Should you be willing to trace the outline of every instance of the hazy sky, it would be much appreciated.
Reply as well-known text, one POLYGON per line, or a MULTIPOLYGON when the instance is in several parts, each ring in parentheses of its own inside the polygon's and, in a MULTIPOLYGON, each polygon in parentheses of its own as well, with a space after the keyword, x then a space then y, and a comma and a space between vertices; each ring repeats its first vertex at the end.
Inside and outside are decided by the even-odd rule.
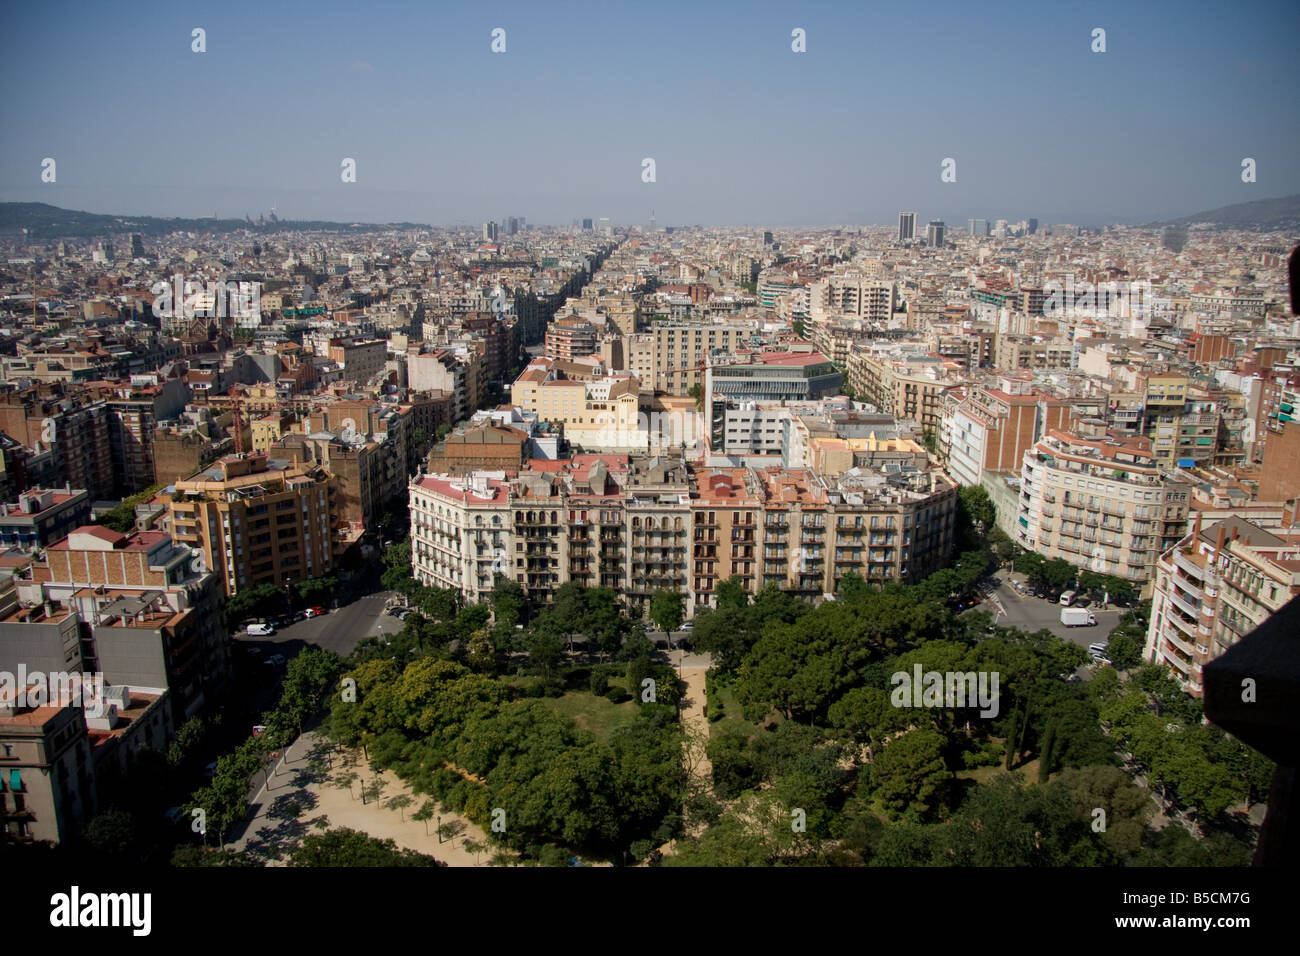
POLYGON ((538 224, 609 215, 616 223, 644 223, 654 208, 658 224, 845 224, 894 222, 901 208, 963 227, 968 216, 1094 223, 1173 217, 1216 206, 1300 192, 1300 2, 840 2, 439 3, 223 1, 211 3, 8 3, 0 35, 0 200, 40 201, 88 211, 176 216, 254 216, 276 204, 283 218, 452 223, 520 215, 538 224), (1241 182, 1242 157, 1257 160, 1257 183, 1241 182), (940 183, 940 162, 955 158, 957 182, 940 183), (57 161, 57 183, 39 180, 45 156, 57 161), (344 157, 356 159, 357 182, 339 179, 344 157), (491 52, 491 30, 506 30, 506 53, 491 52), (206 53, 191 52, 194 27, 206 29, 206 53), (1106 53, 1090 51, 1095 27, 1106 29, 1106 53), (791 52, 794 28, 806 30, 806 53, 791 52), (655 159, 656 183, 641 181, 644 157, 655 159))

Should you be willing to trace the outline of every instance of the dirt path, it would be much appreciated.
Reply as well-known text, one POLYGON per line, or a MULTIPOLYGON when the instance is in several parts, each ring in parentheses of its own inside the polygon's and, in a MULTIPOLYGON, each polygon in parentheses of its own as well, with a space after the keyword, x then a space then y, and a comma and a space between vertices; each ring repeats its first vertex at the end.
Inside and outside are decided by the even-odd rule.
MULTIPOLYGON (((305 755, 310 746, 299 741, 292 751, 294 758, 278 767, 278 773, 270 778, 271 787, 260 795, 258 813, 235 846, 265 860, 268 866, 282 866, 286 851, 324 822, 331 827, 347 827, 381 839, 392 839, 398 846, 425 853, 450 866, 490 866, 495 847, 490 850, 482 829, 461 815, 443 810, 428 822, 410 819, 429 797, 415 794, 390 770, 379 776, 381 786, 378 798, 361 799, 362 779, 343 789, 331 781, 343 768, 343 758, 336 753, 331 769, 322 774, 313 772, 305 755), (411 803, 404 808, 388 808, 388 802, 401 794, 410 797, 411 803), (453 837, 438 840, 437 827, 450 825, 458 831, 453 837), (464 847, 467 840, 485 846, 482 853, 472 854, 464 847)), ((356 771, 369 785, 376 779, 360 759, 346 769, 356 771)))
MULTIPOLYGON (((705 681, 708 668, 704 666, 688 666, 681 669, 682 678, 686 686, 682 703, 682 719, 687 727, 702 735, 703 739, 707 744, 710 726, 705 711, 707 700, 705 681)), ((706 752, 698 755, 692 769, 701 789, 712 791, 712 768, 706 752)))

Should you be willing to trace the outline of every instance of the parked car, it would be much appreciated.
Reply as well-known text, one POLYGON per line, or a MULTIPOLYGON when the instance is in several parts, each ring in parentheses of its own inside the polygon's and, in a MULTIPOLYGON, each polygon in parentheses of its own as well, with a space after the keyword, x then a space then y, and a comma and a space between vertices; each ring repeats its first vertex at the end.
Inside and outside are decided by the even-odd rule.
POLYGON ((292 618, 284 615, 280 615, 269 618, 267 623, 271 626, 277 629, 289 626, 292 622, 292 618))
POLYGON ((658 649, 665 650, 669 649, 669 644, 667 640, 662 639, 654 640, 654 646, 658 649))
POLYGON ((689 620, 684 622, 681 626, 679 630, 682 632, 689 632, 693 631, 694 622, 689 620))
POLYGON ((683 638, 676 641, 676 647, 684 651, 692 651, 692 645, 689 640, 683 638))
POLYGON ((259 647, 253 646, 249 646, 245 649, 249 655, 254 657, 262 655, 262 649, 259 647))
POLYGON ((205 766, 204 771, 204 778, 210 780, 214 777, 217 766, 217 761, 212 761, 205 766))
POLYGON ((173 806, 164 813, 164 820, 167 825, 174 826, 182 822, 186 815, 183 807, 177 806, 173 806))
POLYGON ((305 617, 310 618, 324 615, 326 612, 325 608, 321 606, 314 606, 304 611, 305 617))
POLYGON ((274 635, 275 629, 270 623, 255 623, 247 626, 246 632, 248 636, 266 637, 274 635))
POLYGON ((267 658, 266 663, 267 665, 276 666, 282 665, 286 663, 286 658, 280 654, 274 654, 267 658))

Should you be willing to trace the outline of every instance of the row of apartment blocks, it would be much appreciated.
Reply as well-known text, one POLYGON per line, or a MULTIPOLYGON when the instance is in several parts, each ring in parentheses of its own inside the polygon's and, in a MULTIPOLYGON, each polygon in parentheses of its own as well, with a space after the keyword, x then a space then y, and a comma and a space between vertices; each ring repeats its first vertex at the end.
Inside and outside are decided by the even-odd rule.
POLYGON ((1199 514, 1191 532, 1161 556, 1157 566, 1151 616, 1144 653, 1146 661, 1167 667, 1186 692, 1199 699, 1204 694, 1203 667, 1247 635, 1300 593, 1300 528, 1296 528, 1296 503, 1293 499, 1286 508, 1280 526, 1269 531, 1235 515, 1204 527, 1199 514))
POLYGON ((811 599, 834 593, 842 576, 854 571, 869 582, 915 582, 944 565, 951 555, 957 486, 942 471, 895 465, 875 474, 855 469, 832 479, 801 468, 694 468, 677 459, 581 454, 568 461, 534 461, 514 478, 484 472, 466 476, 421 475, 410 486, 413 573, 422 584, 459 590, 471 603, 486 599, 499 576, 518 582, 532 598, 546 602, 565 582, 618 589, 634 604, 645 603, 656 588, 676 589, 686 597, 688 609, 713 605, 718 582, 737 576, 751 594, 770 584, 811 599))

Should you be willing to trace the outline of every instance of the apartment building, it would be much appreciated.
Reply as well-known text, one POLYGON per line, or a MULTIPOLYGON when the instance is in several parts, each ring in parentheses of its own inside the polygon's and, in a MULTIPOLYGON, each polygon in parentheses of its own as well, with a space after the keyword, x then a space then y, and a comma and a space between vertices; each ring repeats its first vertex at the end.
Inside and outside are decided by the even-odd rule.
POLYGON ((21 494, 16 504, 0 503, 0 545, 7 549, 15 548, 29 552, 36 551, 64 537, 74 528, 89 522, 91 517, 91 502, 86 490, 32 489, 21 494))
POLYGON ((176 541, 202 552, 204 566, 219 574, 226 594, 267 583, 280 587, 331 573, 337 556, 348 544, 337 531, 336 479, 321 467, 253 455, 225 457, 187 480, 177 482, 169 506, 169 522, 176 541))
POLYGON ((585 450, 614 452, 646 449, 649 436, 640 417, 640 382, 633 376, 622 374, 579 380, 567 378, 555 360, 537 359, 526 368, 512 386, 512 400, 523 412, 535 415, 538 421, 561 426, 567 440, 585 450))
POLYGON ((1191 488, 1186 480, 1162 473, 1145 438, 1120 439, 1107 435, 1092 438, 1053 429, 1023 455, 1016 543, 1049 559, 1062 558, 1079 568, 1130 579, 1140 591, 1151 587, 1158 555, 1185 534, 1191 488))
POLYGON ((10 640, 22 641, 29 668, 39 659, 48 668, 102 671, 111 684, 167 691, 180 719, 202 707, 206 698, 227 681, 229 670, 227 635, 221 609, 224 593, 219 578, 197 561, 198 554, 159 531, 143 531, 125 535, 97 526, 87 524, 45 550, 43 559, 14 574, 18 595, 31 607, 17 632, 3 624, 10 640), (82 624, 79 646, 60 631, 59 609, 71 611, 82 624), (75 665, 69 654, 79 654, 75 665))
POLYGON ((655 391, 677 396, 687 396, 695 386, 704 387, 704 370, 714 353, 732 353, 744 348, 756 329, 754 322, 712 323, 681 321, 655 322, 645 333, 623 337, 625 366, 655 391))
POLYGON ((145 748, 163 752, 175 734, 167 692, 151 693, 128 687, 109 686, 102 689, 102 713, 91 712, 60 691, 57 700, 37 706, 18 700, 16 692, 0 691, 0 823, 6 840, 18 842, 48 841, 55 844, 78 838, 98 810, 121 793, 121 782, 133 757, 145 748))
POLYGON ((898 303, 898 287, 894 281, 853 274, 826 277, 809 285, 809 320, 814 326, 830 319, 852 317, 882 324, 889 323, 898 303))
POLYGON ((117 384, 99 390, 99 395, 108 403, 110 447, 117 480, 116 493, 126 497, 153 484, 154 468, 154 436, 160 422, 176 418, 182 412, 189 397, 189 390, 181 378, 163 378, 155 376, 134 376, 131 384, 117 384))
POLYGON ((552 321, 547 327, 545 339, 545 357, 549 359, 560 359, 571 361, 577 357, 591 355, 597 351, 598 331, 594 325, 579 317, 561 317, 552 321))
POLYGON ((532 443, 528 430, 497 422, 489 423, 451 435, 430 453, 428 467, 429 473, 462 476, 478 471, 500 471, 511 478, 527 465, 532 443))
POLYGON ((481 473, 467 476, 418 475, 410 484, 411 546, 413 575, 421 585, 460 590, 468 602, 478 603, 488 599, 498 576, 511 577, 513 530, 509 508, 510 487, 504 480, 481 473))
POLYGON ((942 428, 944 393, 957 383, 948 378, 949 370, 944 360, 936 356, 914 355, 903 357, 876 354, 856 347, 850 356, 849 371, 850 384, 860 400, 871 403, 880 411, 897 418, 908 418, 918 421, 925 432, 938 436, 942 428))
POLYGON ((940 455, 952 477, 965 486, 980 485, 986 472, 1018 472, 1026 450, 1050 429, 1067 430, 1071 420, 1070 402, 1036 390, 1028 377, 999 376, 994 386, 976 385, 964 390, 952 390, 944 399, 938 445, 940 455))
POLYGON ((24 842, 46 841, 58 843, 78 835, 96 811, 92 781, 91 747, 83 708, 65 703, 37 706, 20 706, 16 691, 4 690, 0 692, 0 823, 5 841, 24 842))
POLYGON ((35 389, 20 392, 11 392, 0 395, 0 429, 35 451, 54 450, 55 472, 60 481, 86 490, 92 500, 111 499, 118 485, 113 463, 110 412, 106 401, 88 401, 83 394, 64 397, 35 389))
POLYGON ((1300 531, 1294 527, 1295 511, 1293 502, 1284 527, 1267 531, 1235 515, 1203 528, 1199 516, 1191 533, 1161 555, 1156 570, 1151 617, 1144 652, 1146 661, 1165 666, 1188 694, 1203 697, 1203 667, 1247 635, 1300 592, 1300 531))
POLYGON ((387 349, 385 340, 359 341, 331 340, 325 355, 332 361, 342 367, 345 379, 364 385, 385 369, 387 358, 387 349))
POLYGON ((460 477, 424 475, 412 482, 413 566, 418 580, 461 590, 468 600, 482 600, 500 573, 514 579, 534 598, 547 602, 564 582, 616 589, 635 608, 643 609, 658 587, 682 592, 688 611, 715 604, 717 583, 736 576, 752 594, 769 583, 809 598, 832 592, 850 571, 874 582, 915 581, 944 564, 952 550, 957 485, 940 472, 892 461, 875 473, 858 472, 827 479, 807 470, 728 468, 691 471, 678 459, 579 454, 570 461, 534 461, 513 480, 488 473, 460 477))
POLYGON ((996 368, 1009 370, 1066 369, 1073 368, 1075 347, 1070 341, 1062 339, 1045 340, 1041 337, 999 333, 995 338, 993 363, 996 368))
POLYGON ((440 348, 430 351, 420 351, 418 346, 411 346, 406 355, 407 383, 410 390, 417 393, 439 391, 449 396, 452 423, 465 420, 481 405, 486 386, 486 379, 481 375, 482 357, 475 351, 440 348))

